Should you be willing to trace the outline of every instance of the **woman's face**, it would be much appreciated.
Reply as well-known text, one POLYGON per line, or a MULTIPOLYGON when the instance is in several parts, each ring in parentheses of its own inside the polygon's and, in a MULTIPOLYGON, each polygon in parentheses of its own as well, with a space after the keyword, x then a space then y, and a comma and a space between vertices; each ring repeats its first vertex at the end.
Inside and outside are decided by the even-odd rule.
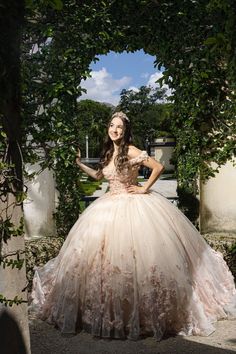
POLYGON ((113 142, 119 142, 123 136, 124 130, 124 126, 123 121, 119 118, 115 117, 117 118, 113 118, 109 126, 108 130, 108 134, 110 138, 113 142))

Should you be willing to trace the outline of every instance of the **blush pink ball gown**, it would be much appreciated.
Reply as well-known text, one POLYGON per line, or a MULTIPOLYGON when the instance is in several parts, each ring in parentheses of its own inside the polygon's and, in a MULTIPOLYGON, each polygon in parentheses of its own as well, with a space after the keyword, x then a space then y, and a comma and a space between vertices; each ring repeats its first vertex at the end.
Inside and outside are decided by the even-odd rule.
POLYGON ((104 175, 110 183, 110 191, 99 198, 86 209, 72 228, 58 256, 50 261, 43 267, 36 270, 32 295, 33 301, 31 306, 41 318, 56 325, 65 333, 75 333, 83 328, 96 336, 136 339, 143 335, 154 335, 158 340, 168 334, 199 335, 210 335, 214 330, 213 322, 223 318, 236 317, 236 294, 233 277, 221 255, 210 248, 188 219, 171 202, 153 190, 146 194, 128 194, 126 190, 127 185, 136 183, 140 163, 149 157, 143 151, 139 156, 130 160, 128 168, 121 174, 112 167, 106 166, 103 171, 104 175))

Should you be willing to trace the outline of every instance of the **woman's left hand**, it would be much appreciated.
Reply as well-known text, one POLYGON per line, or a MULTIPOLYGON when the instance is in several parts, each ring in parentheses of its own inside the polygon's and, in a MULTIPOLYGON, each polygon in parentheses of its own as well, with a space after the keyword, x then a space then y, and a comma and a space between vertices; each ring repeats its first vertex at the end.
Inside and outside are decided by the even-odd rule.
POLYGON ((127 189, 128 193, 135 194, 143 194, 147 193, 147 189, 146 191, 145 187, 136 185, 131 185, 127 187, 127 189))

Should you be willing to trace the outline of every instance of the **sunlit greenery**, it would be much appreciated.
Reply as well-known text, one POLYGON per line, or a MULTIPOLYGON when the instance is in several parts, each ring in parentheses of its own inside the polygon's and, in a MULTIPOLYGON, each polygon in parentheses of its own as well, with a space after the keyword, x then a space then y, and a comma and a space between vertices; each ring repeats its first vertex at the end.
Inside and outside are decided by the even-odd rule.
MULTIPOLYGON (((23 153, 26 161, 34 162, 40 156, 42 167, 49 167, 55 170, 58 187, 61 192, 60 204, 65 209, 58 219, 65 225, 64 215, 70 215, 71 225, 77 217, 79 205, 79 194, 77 182, 78 172, 75 168, 74 161, 77 145, 81 144, 77 126, 78 108, 77 100, 81 93, 81 80, 89 76, 89 64, 97 59, 97 55, 107 53, 111 50, 118 52, 127 51, 132 52, 142 48, 146 53, 156 56, 156 68, 165 67, 163 82, 169 85, 173 92, 173 103, 171 129, 177 137, 176 158, 178 162, 178 180, 180 185, 191 193, 196 193, 196 179, 201 171, 202 178, 207 178, 214 173, 209 163, 213 161, 220 165, 235 155, 235 98, 236 56, 235 45, 236 17, 234 0, 179 0, 175 1, 133 0, 120 1, 116 0, 92 1, 56 0, 38 1, 28 0, 25 17, 21 58, 22 78, 21 82, 23 127, 17 119, 18 128, 16 133, 23 136, 23 153)), ((3 126, 8 139, 12 133, 10 127, 14 121, 13 116, 8 115, 9 124, 3 126)), ((10 88, 10 81, 6 79, 6 87, 10 88)), ((4 52, 4 42, 0 49, 4 52)), ((5 35, 5 40, 11 39, 5 35)), ((17 151, 16 145, 12 151, 17 151)))

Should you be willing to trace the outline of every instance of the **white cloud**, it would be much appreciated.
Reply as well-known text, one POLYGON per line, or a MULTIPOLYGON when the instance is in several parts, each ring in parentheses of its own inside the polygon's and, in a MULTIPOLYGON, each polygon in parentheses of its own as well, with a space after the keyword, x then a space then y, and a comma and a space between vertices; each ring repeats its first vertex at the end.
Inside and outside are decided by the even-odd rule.
POLYGON ((127 90, 131 90, 135 92, 139 92, 140 91, 139 88, 138 88, 134 86, 130 86, 127 90))
MULTIPOLYGON (((160 84, 156 82, 158 80, 163 77, 163 73, 161 72, 157 72, 153 74, 149 77, 149 78, 146 85, 149 86, 154 87, 152 88, 159 87, 160 87, 160 84)), ((161 87, 165 89, 166 89, 166 96, 168 97, 172 95, 172 91, 169 87, 169 86, 165 84, 161 87)))
POLYGON ((81 86, 87 90, 87 94, 82 94, 79 99, 90 99, 95 100, 101 102, 106 102, 115 105, 117 105, 120 99, 120 91, 124 88, 131 82, 132 78, 127 76, 124 76, 119 79, 114 79, 110 73, 108 72, 106 68, 102 68, 101 70, 97 71, 91 71, 91 77, 81 82, 81 86))
POLYGON ((162 76, 163 78, 163 76, 162 72, 157 72, 153 74, 149 77, 147 84, 148 85, 153 86, 151 87, 161 86, 157 83, 155 82, 160 79, 162 76))
POLYGON ((142 78, 147 79, 149 77, 149 73, 147 72, 143 73, 139 76, 142 78))

